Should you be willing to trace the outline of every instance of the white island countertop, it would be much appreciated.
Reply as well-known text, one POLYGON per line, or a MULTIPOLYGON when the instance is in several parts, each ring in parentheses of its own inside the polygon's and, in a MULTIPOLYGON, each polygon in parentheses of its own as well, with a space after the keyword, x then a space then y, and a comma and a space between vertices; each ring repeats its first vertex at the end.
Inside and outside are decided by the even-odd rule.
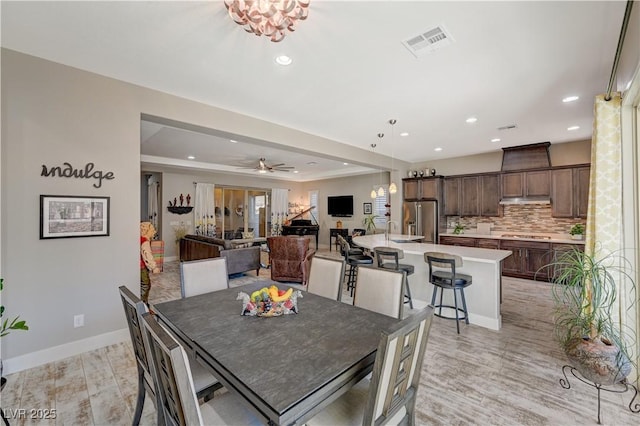
MULTIPOLYGON (((376 247, 383 246, 391 247, 403 250, 404 256, 400 263, 410 264, 414 266, 414 273, 408 276, 414 306, 419 308, 431 303, 433 286, 428 279, 428 266, 424 259, 424 252, 444 252, 459 255, 463 261, 463 265, 458 271, 471 275, 473 280, 472 284, 465 290, 470 323, 494 330, 501 330, 501 315, 500 311, 501 297, 501 270, 502 260, 511 255, 512 251, 415 242, 421 237, 417 236, 396 234, 390 234, 388 241, 383 233, 353 237, 354 244, 372 250, 376 247)), ((453 292, 449 291, 444 294, 445 303, 452 304, 451 296, 453 292)), ((451 324, 454 330, 456 325, 451 324)))
POLYGON ((493 263, 498 262, 511 255, 512 251, 469 247, 416 242, 415 240, 422 237, 400 234, 390 234, 388 242, 383 234, 374 234, 354 237, 353 242, 362 247, 369 249, 380 246, 386 246, 401 249, 406 253, 421 255, 428 251, 445 252, 455 254, 461 256, 465 260, 480 262, 489 262, 493 263))

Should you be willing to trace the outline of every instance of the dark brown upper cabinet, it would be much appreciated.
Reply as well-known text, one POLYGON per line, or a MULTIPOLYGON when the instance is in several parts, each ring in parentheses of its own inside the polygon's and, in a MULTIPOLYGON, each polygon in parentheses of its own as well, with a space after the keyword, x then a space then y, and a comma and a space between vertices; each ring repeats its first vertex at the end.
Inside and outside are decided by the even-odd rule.
POLYGON ((527 171, 503 173, 501 176, 502 194, 502 198, 544 197, 550 196, 550 170, 538 170, 536 171, 527 171))

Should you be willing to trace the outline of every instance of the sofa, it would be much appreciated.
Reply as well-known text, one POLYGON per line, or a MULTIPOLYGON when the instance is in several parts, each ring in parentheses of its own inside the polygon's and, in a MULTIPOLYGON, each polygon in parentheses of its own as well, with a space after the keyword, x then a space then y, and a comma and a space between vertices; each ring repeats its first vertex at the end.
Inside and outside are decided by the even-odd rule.
POLYGON ((218 238, 190 234, 183 237, 180 241, 180 261, 186 261, 203 259, 224 256, 227 260, 227 267, 229 275, 255 270, 258 276, 261 265, 260 262, 260 247, 258 246, 235 248, 232 240, 226 240, 218 238))
POLYGON ((275 281, 288 282, 296 282, 306 284, 309 273, 310 261, 316 250, 308 248, 310 240, 308 237, 290 236, 267 237, 269 252, 271 275, 271 279, 275 281))

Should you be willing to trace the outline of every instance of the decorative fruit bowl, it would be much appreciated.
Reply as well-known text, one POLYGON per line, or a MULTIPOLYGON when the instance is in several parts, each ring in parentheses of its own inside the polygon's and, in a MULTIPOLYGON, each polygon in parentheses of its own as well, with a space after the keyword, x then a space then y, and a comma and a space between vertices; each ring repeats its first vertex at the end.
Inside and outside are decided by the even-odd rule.
POLYGON ((301 291, 290 288, 283 290, 278 289, 276 285, 272 285, 269 287, 263 287, 262 289, 254 291, 250 296, 246 293, 242 292, 238 292, 237 300, 242 300, 242 310, 241 315, 265 317, 271 317, 280 316, 286 314, 298 313, 297 303, 297 299, 303 297, 301 291))

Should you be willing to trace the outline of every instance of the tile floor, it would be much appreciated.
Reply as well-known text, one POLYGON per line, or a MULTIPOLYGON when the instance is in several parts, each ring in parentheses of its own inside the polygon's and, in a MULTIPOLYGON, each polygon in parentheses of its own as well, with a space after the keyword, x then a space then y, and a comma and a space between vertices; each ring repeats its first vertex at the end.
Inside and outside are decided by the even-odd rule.
MULTIPOLYGON (((580 425, 596 424, 597 403, 596 390, 576 380, 571 380, 571 389, 565 390, 559 384, 565 359, 552 337, 551 307, 548 284, 524 280, 504 278, 503 328, 499 333, 472 325, 461 325, 461 335, 456 335, 455 326, 451 321, 434 318, 424 363, 416 408, 416 422, 421 425, 580 425)), ((127 341, 13 374, 9 376, 7 385, 1 394, 1 406, 9 416, 11 425, 130 425, 137 393, 136 370, 131 344, 127 341), (40 419, 45 413, 55 408, 55 419, 40 419), (25 409, 26 416, 15 416, 19 409, 25 409)), ((619 394, 602 392, 602 424, 638 426, 640 415, 631 413, 628 406, 634 392, 619 394)), ((179 276, 175 261, 165 264, 165 271, 154 279, 151 300, 155 303, 179 297, 179 276)), ((148 401, 143 412, 142 424, 155 424, 155 411, 152 403, 148 401)), ((230 280, 232 285, 240 285, 256 279, 253 273, 230 280)), ((268 278, 268 270, 263 270, 260 275, 268 278)))

